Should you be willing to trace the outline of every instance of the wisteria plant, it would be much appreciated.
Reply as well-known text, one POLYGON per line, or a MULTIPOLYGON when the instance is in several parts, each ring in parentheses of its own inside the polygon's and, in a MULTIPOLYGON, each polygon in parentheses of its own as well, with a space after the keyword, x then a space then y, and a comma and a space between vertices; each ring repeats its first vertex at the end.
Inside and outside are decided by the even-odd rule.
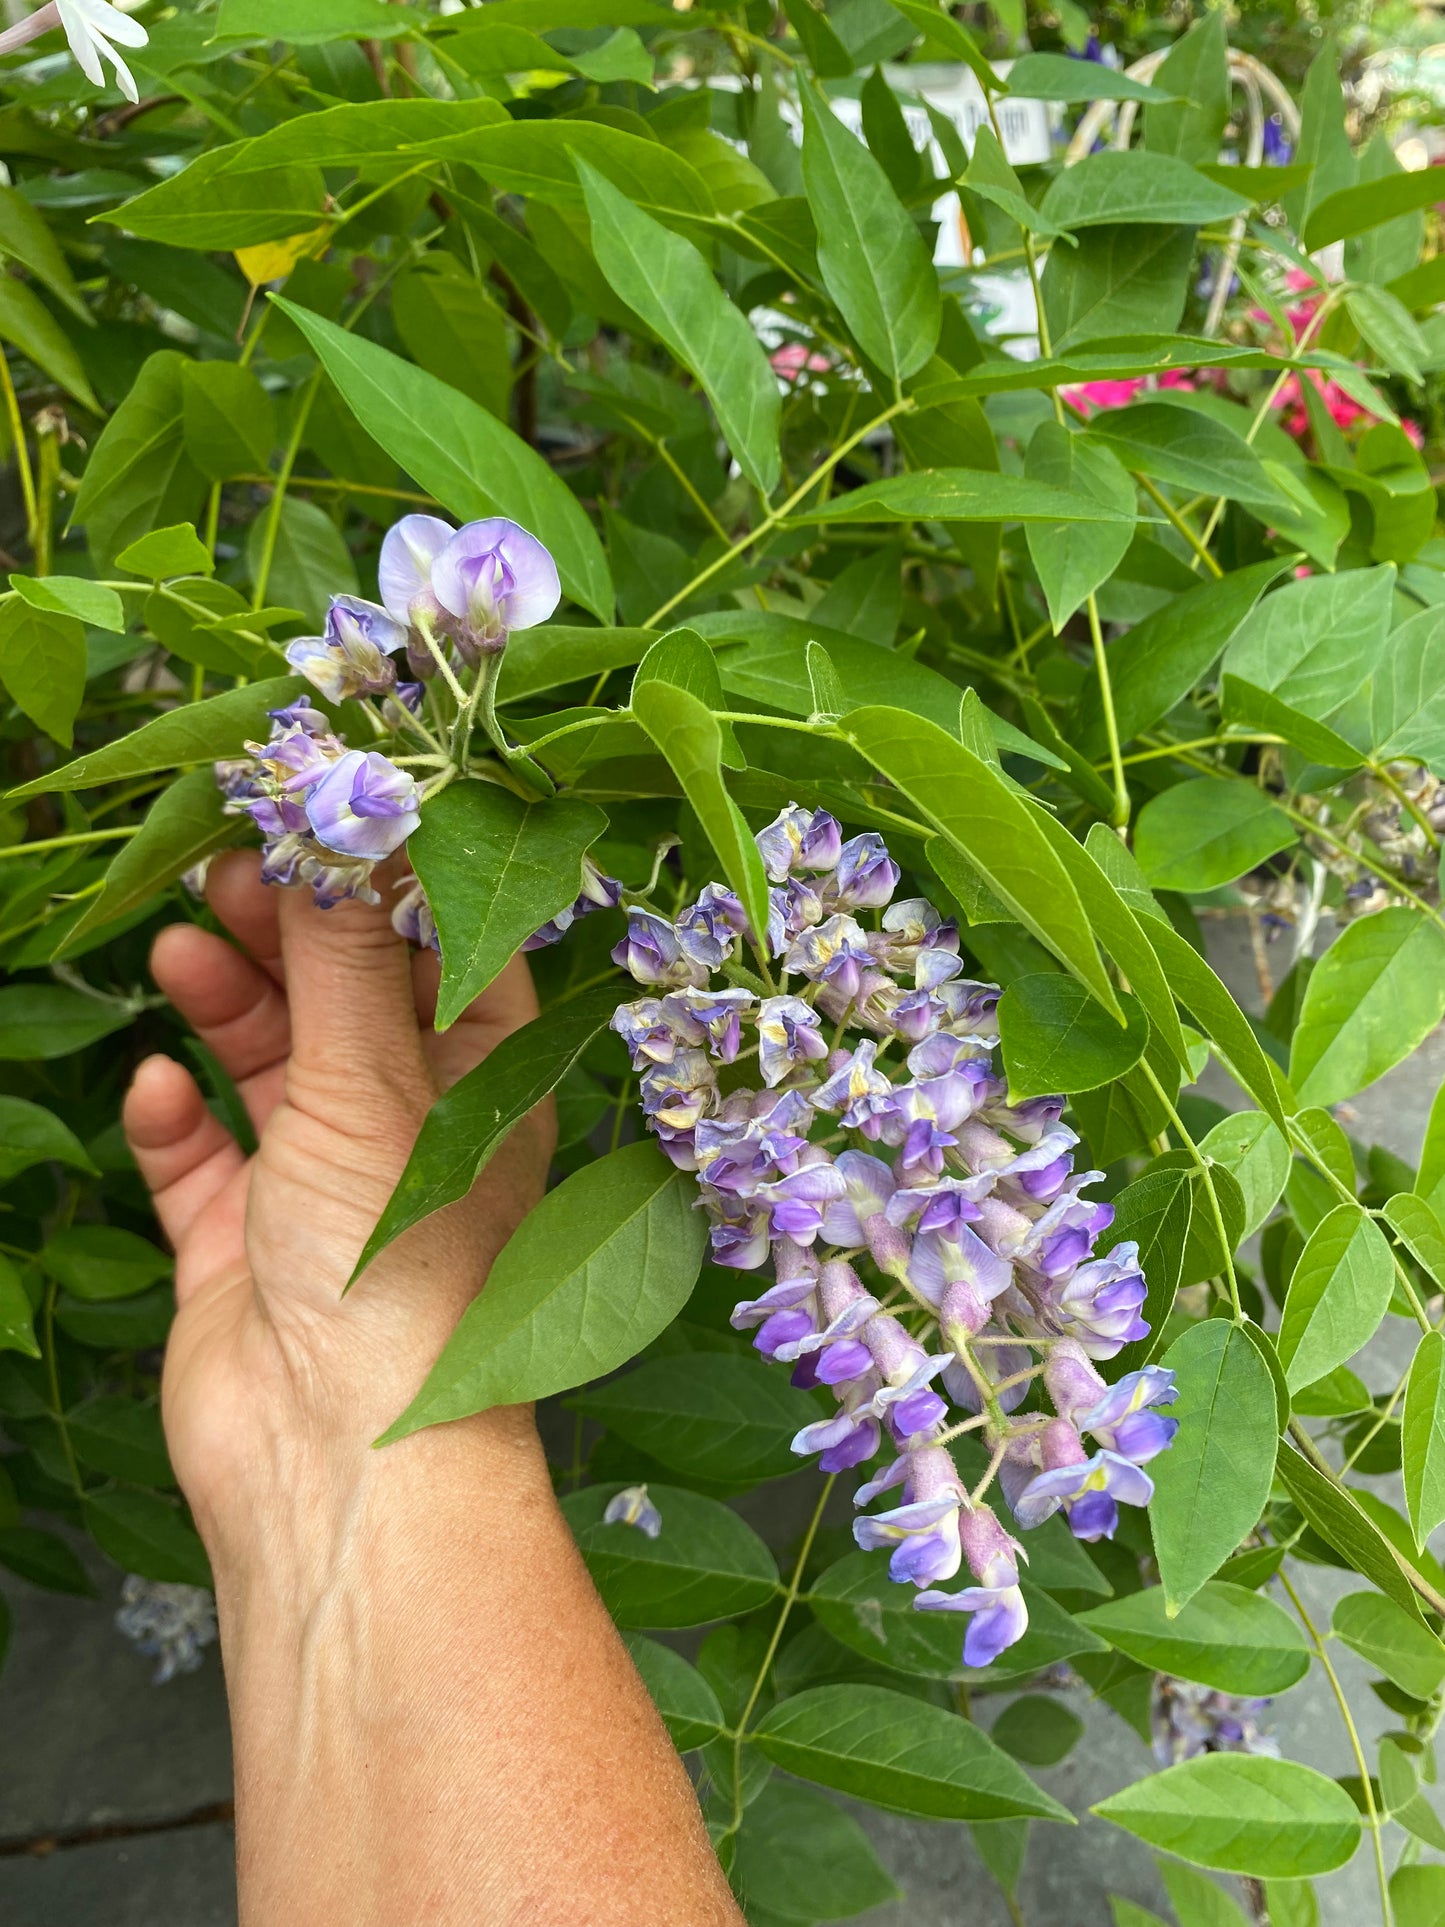
MULTIPOLYGON (((1403 171, 1384 132, 1352 146, 1333 47, 1322 43, 1298 104, 1259 120, 1257 68, 1229 59, 1224 11, 1207 11, 1145 80, 1024 41, 1025 10, 881 0, 669 7, 638 0, 500 0, 450 13, 376 0, 56 3, 0 34, 0 313, 6 446, 0 638, 8 796, 0 828, 0 1565, 35 1586, 93 1591, 77 1531, 127 1575, 118 1622, 170 1678, 214 1639, 205 1555, 169 1472, 156 1402, 171 1272, 116 1125, 130 1068, 156 1047, 186 1056, 245 1143, 237 1090, 146 984, 146 949, 165 921, 205 921, 208 860, 257 842, 273 886, 388 904, 400 935, 439 954, 442 1029, 525 949, 544 1011, 437 1101, 350 1284, 405 1230, 461 1197, 521 1117, 556 1102, 555 1179, 383 1441, 504 1403, 537 1401, 564 1511, 679 1749, 752 1927, 850 1918, 898 1891, 841 1794, 895 1814, 962 1823, 1019 1920, 1031 1837, 1075 1818, 1045 1774, 1078 1746, 1089 1815, 1156 1850, 1179 1927, 1330 1919, 1327 1877, 1362 1855, 1385 1927, 1429 1927, 1445 1915, 1445 1830, 1431 1793, 1445 1673, 1445 1575, 1428 1542, 1445 1518, 1445 1107, 1437 1102, 1417 1164, 1351 1137, 1349 1100, 1414 1054, 1445 1015, 1445 537, 1437 532, 1445 275, 1431 175, 1403 171), (1311 1675, 1332 1698, 1339 1778, 1294 1759, 1268 1704, 1311 1675), (1115 1718, 1139 1734, 1138 1778, 1098 1799, 1087 1748, 1115 1718), (1098 99, 1120 108, 1116 142, 1064 164, 1077 114, 1098 99), (1226 987, 1234 930, 1266 997, 1250 1016, 1226 987), (1342 1645, 1373 1669, 1370 1717, 1335 1664, 1342 1645)), ((1035 28, 1096 57, 1073 6, 1035 28)), ((1067 1918, 1105 1919, 1099 1886, 1067 1918)))

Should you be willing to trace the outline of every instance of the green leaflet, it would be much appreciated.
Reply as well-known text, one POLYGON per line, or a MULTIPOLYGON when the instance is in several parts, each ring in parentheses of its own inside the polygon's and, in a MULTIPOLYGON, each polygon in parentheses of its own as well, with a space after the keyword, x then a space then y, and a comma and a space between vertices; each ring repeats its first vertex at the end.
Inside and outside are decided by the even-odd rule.
POLYGON ((1224 671, 1274 695, 1309 716, 1324 720, 1350 698, 1384 655, 1396 572, 1388 566, 1290 581, 1269 595, 1242 621, 1224 656, 1224 671))
POLYGON ((541 540, 553 554, 565 591, 604 622, 611 618, 613 591, 601 545, 577 499, 543 459, 507 427, 467 397, 380 347, 276 296, 277 303, 305 334, 341 395, 364 428, 451 512, 462 520, 498 514, 509 515, 541 540))
POLYGON ((1091 1809, 1152 1845, 1204 1866, 1257 1877, 1300 1878, 1326 1873, 1347 1862, 1359 1844, 1361 1822, 1352 1799, 1334 1780, 1294 1762, 1233 1753, 1206 1754, 1136 1782, 1091 1809))
POLYGON ((1312 972, 1291 1044, 1290 1077, 1304 1103, 1329 1104, 1354 1095, 1409 1055, 1445 1015, 1445 933, 1436 919, 1402 904, 1348 924, 1312 972))
POLYGON ((357 1262, 352 1283, 388 1244, 425 1217, 464 1196, 511 1130, 562 1081, 594 1039, 605 1029, 618 1001, 617 988, 605 985, 549 1009, 501 1041, 485 1058, 438 1099, 427 1115, 397 1185, 357 1262))
POLYGON ((1227 221, 1250 208, 1250 199, 1212 181, 1172 154, 1137 150, 1095 152, 1056 175, 1040 207, 1045 218, 1067 231, 1109 225, 1194 226, 1227 221))
POLYGON ((688 1184, 649 1140, 624 1147, 586 1166, 553 1190, 529 1213, 495 1261, 484 1292, 470 1305, 416 1398, 382 1438, 387 1444, 424 1426, 565 1390, 615 1369, 643 1348, 678 1312, 692 1290, 707 1235, 701 1215, 692 1210, 688 1184))
POLYGON ((633 687, 632 712, 670 762, 722 862, 728 882, 740 898, 759 941, 768 924, 767 878, 750 829, 725 787, 721 773, 722 729, 705 705, 687 689, 661 680, 649 680, 633 687))
MULTIPOLYGON (((1056 635, 1093 592, 1112 575, 1135 537, 1132 522, 1124 519, 1119 526, 1029 524, 1026 531, 1030 556, 1039 575, 1056 635)), ((1074 493, 1092 494, 1125 517, 1133 515, 1136 487, 1110 450, 1064 428, 1060 423, 1045 422, 1035 431, 1027 451, 1025 477, 1074 493)))
POLYGON ((1354 1204, 1341 1203, 1311 1232, 1290 1281, 1279 1332, 1279 1354, 1291 1391, 1312 1384, 1352 1358, 1378 1327, 1388 1307, 1394 1284, 1394 1269, 1387 1240, 1373 1220, 1354 1204))
POLYGON ((1024 1816, 1071 1821, 1068 1811, 1037 1787, 979 1728, 941 1709, 877 1686, 842 1685, 814 1687, 777 1705, 756 1728, 756 1744, 768 1758, 794 1775, 862 1797, 889 1810, 935 1818, 990 1819, 1024 1816))
POLYGON ((1184 1606, 1223 1563, 1258 1520, 1268 1496, 1279 1433, 1274 1385, 1265 1361, 1244 1333, 1222 1319, 1208 1319, 1186 1331, 1172 1344, 1161 1362, 1176 1373, 1177 1399, 1170 1412, 1181 1425, 1171 1449, 1151 1463, 1156 1492, 1149 1511, 1166 1602, 1176 1609, 1184 1606))
POLYGON ((894 391, 929 359, 937 342, 942 317, 937 277, 929 252, 877 161, 805 87, 800 92, 804 128, 802 173, 819 236, 818 260, 823 281, 864 355, 882 370, 894 391))
POLYGON ((1245 1697, 1277 1694, 1303 1678, 1309 1669, 1310 1650, 1295 1620, 1270 1597, 1227 1582, 1209 1581, 1172 1619, 1167 1614, 1162 1587, 1147 1587, 1084 1613, 1083 1622, 1140 1665, 1245 1697))
POLYGON ((1374 665, 1371 687, 1370 734, 1374 757, 1381 762, 1414 757, 1438 772, 1445 769, 1445 610, 1435 606, 1418 612, 1390 632, 1383 655, 1374 665))
POLYGON ((1128 1024, 1122 1030, 1081 983, 1052 971, 1016 977, 1005 992, 998 1010, 1002 1052, 1009 1083, 1010 1102, 1053 1093, 1090 1090, 1123 1076, 1142 1055, 1148 1035, 1148 1021, 1134 997, 1123 997, 1128 1024))
MULTIPOLYGON (((826 1797, 804 1786, 773 1779, 746 1808, 731 1874, 752 1909, 767 1910, 769 1917, 789 1920, 845 1918, 901 1897, 859 1824, 826 1797)), ((812 12, 807 0, 794 0, 797 13, 812 12)))
POLYGON ((790 521, 797 524, 931 520, 969 522, 1079 523, 1112 524, 1133 522, 1133 507, 1124 510, 1083 491, 1059 489, 1043 481, 1005 475, 990 469, 944 468, 904 474, 857 488, 820 506, 800 510, 790 521))
POLYGON ((605 827, 606 819, 592 805, 568 797, 525 803, 511 792, 491 784, 465 783, 441 791, 423 810, 421 823, 407 847, 436 919, 444 959, 435 1024, 443 1030, 456 1021, 530 935, 575 899, 580 887, 582 856, 605 827))
POLYGON ((1323 1473, 1286 1441, 1279 1446, 1278 1473, 1307 1523, 1336 1550, 1351 1568, 1363 1575, 1406 1612, 1419 1616, 1415 1587, 1428 1585, 1360 1506, 1350 1492, 1323 1473))
POLYGON ((1402 1470, 1407 1506, 1417 1546, 1422 1546, 1445 1517, 1445 1336, 1433 1331, 1423 1335, 1411 1365, 1404 1402, 1402 1436, 1402 1470))
POLYGON ((777 483, 780 467, 778 442, 780 406, 776 377, 746 316, 726 298, 697 248, 638 209, 604 177, 579 158, 578 165, 590 215, 592 244, 600 266, 618 295, 697 378, 712 404, 725 438, 754 486, 766 497, 777 483))
POLYGON ((648 1492, 661 1517, 662 1529, 655 1540, 626 1523, 604 1523, 602 1514, 617 1485, 590 1486, 565 1496, 561 1506, 601 1596, 617 1623, 624 1628, 666 1629, 699 1625, 767 1605, 779 1590, 777 1567, 765 1544, 737 1514, 716 1500, 678 1488, 652 1484, 648 1492))
POLYGON ((857 709, 840 721, 840 732, 910 797, 934 825, 966 857, 998 898, 1117 1019, 1123 1013, 1103 965, 1076 889, 1026 805, 989 765, 936 726, 893 709, 857 709))
POLYGON ((755 1359, 722 1352, 701 1354, 689 1360, 686 1374, 680 1374, 673 1358, 650 1359, 622 1377, 580 1394, 575 1406, 671 1472, 698 1479, 740 1486, 796 1472, 798 1461, 790 1446, 797 1432, 820 1417, 820 1407, 810 1396, 791 1387, 782 1375, 759 1371, 755 1359))
POLYGON ((1179 783, 1147 803, 1139 815, 1135 843, 1137 858, 1150 884, 1158 888, 1202 893, 1234 880, 1296 841, 1297 831, 1280 809, 1260 790, 1245 782, 1199 777, 1179 783))
POLYGON ((214 1582, 202 1542, 178 1505, 152 1492, 115 1489, 88 1493, 83 1508, 84 1523, 101 1551, 124 1571, 157 1581, 211 1587, 214 1582))
POLYGON ((96 1169, 80 1140, 60 1119, 40 1105, 18 1097, 0 1096, 0 1183, 39 1163, 55 1160, 80 1171, 94 1173, 96 1169))
POLYGON ((679 1752, 687 1752, 715 1738, 724 1725, 724 1714, 711 1687, 699 1672, 672 1649, 639 1633, 626 1636, 627 1648, 679 1752))
POLYGON ((85 692, 86 654, 83 626, 73 616, 36 609, 24 596, 0 606, 0 681, 16 705, 44 732, 68 750, 73 740, 73 725, 85 692))
POLYGON ((1428 1701, 1445 1681, 1445 1645, 1416 1618, 1389 1599, 1371 1591, 1347 1594, 1336 1604, 1331 1622, 1334 1634, 1413 1697, 1428 1701))

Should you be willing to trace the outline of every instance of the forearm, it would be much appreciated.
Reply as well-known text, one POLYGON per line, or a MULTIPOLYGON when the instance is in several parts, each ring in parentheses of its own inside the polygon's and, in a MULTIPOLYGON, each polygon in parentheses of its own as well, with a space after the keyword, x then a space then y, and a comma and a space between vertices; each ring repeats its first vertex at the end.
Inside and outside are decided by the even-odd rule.
POLYGON ((248 1556, 229 1533, 216 1576, 236 1753, 238 1859, 243 1927, 410 1927, 411 1923, 544 1927, 732 1927, 740 1918, 707 1843, 690 1784, 582 1565, 554 1499, 534 1430, 519 1412, 428 1431, 370 1456, 358 1487, 329 1521, 325 1494, 280 1493, 248 1556))

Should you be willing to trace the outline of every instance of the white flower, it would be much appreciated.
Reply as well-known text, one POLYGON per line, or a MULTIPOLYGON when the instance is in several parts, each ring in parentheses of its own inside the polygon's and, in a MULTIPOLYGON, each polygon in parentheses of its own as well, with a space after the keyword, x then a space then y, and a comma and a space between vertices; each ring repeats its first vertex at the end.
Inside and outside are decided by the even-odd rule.
POLYGON ((131 102, 139 100, 135 79, 111 42, 130 47, 143 47, 149 38, 146 29, 106 0, 56 0, 60 23, 64 28, 73 56, 87 78, 97 86, 104 85, 102 56, 114 67, 117 84, 131 102))

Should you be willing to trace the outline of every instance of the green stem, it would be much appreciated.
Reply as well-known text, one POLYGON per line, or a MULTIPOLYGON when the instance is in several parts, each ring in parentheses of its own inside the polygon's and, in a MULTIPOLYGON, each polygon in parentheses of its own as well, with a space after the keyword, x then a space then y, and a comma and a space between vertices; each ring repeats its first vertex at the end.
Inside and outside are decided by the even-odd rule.
POLYGON ((261 552, 255 578, 251 607, 256 611, 265 606, 265 597, 279 531, 279 522, 289 481, 305 430, 311 408, 318 391, 323 372, 318 364, 299 400, 295 419, 263 527, 261 552))
POLYGON ((78 1498, 84 1500, 85 1490, 60 1396, 57 1359, 54 1335, 54 1317, 58 1288, 53 1280, 46 1284, 43 1305, 43 1328, 47 1383, 52 1417, 59 1432, 73 1488, 78 1498))
POLYGON ((779 508, 769 511, 761 522, 710 563, 647 618, 644 627, 654 628, 675 608, 690 598, 697 590, 755 543, 777 528, 814 487, 828 476, 839 462, 868 435, 898 415, 910 410, 916 405, 911 397, 905 397, 892 404, 841 443, 793 492, 779 508))
MULTIPOLYGON (((292 475, 290 483, 293 487, 398 500, 434 509, 441 506, 436 498, 418 491, 358 482, 342 478, 292 475)), ((276 478, 269 474, 243 474, 232 478, 236 483, 254 486, 274 487, 276 478)))
POLYGON ((1114 804, 1110 825, 1122 839, 1126 837, 1131 810, 1131 800, 1123 765, 1122 752, 1105 644, 1095 595, 1091 593, 1087 599, 1087 610, 1096 671, 1099 683, 1114 789, 1114 804))
POLYGON ((0 862, 15 857, 27 857, 44 851, 105 841, 126 839, 137 835, 141 826, 132 826, 66 834, 31 842, 11 845, 0 849, 0 862))
POLYGON ((1377 1880, 1380 1898, 1382 1927, 1395 1927, 1383 1849, 1381 1817, 1376 1807, 1370 1773, 1358 1732, 1339 1678, 1329 1658, 1324 1642, 1287 1574, 1281 1569, 1278 1576, 1312 1645, 1316 1657, 1322 1665, 1345 1727, 1361 1785, 1367 1820, 1371 1832, 1377 1880))
POLYGON ((3 387, 4 403, 15 453, 27 521, 27 532, 33 547, 37 515, 36 490, 22 418, 6 354, 0 348, 0 383, 3 387))
POLYGON ((1209 1163, 1204 1157, 1181 1120, 1176 1109, 1147 1059, 1143 1058, 1139 1063, 1146 1079, 1165 1109, 1171 1125, 1200 1174, 1209 1201, 1210 1211, 1223 1256, 1225 1275, 1235 1324, 1242 1324, 1244 1320, 1230 1242, 1209 1163))
POLYGON ((1223 578, 1224 571, 1197 533, 1149 476, 1131 471, 1137 484, 1142 487, 1215 578, 1223 578))
POLYGON ((1384 765, 1371 761, 1367 766, 1376 780, 1391 793, 1403 809, 1410 815, 1422 832, 1431 850, 1436 852, 1440 850, 1440 839, 1429 819, 1384 765))
POLYGON ((813 1514, 806 1531, 772 1635, 733 1734, 733 1786, 734 1808, 732 1820, 722 1839, 738 1831, 742 1821, 741 1768, 743 1747, 749 1722, 771 1668, 789 1618, 799 1596, 804 1572, 836 1475, 830 1475, 824 1482, 813 1514))

